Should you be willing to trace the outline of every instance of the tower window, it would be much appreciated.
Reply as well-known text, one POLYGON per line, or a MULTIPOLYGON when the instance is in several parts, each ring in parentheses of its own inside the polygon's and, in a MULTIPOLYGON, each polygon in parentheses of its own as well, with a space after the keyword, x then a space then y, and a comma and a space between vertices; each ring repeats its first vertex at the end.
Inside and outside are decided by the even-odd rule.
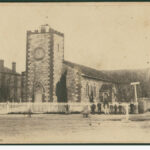
POLYGON ((90 90, 90 94, 93 93, 93 86, 91 84, 90 90))

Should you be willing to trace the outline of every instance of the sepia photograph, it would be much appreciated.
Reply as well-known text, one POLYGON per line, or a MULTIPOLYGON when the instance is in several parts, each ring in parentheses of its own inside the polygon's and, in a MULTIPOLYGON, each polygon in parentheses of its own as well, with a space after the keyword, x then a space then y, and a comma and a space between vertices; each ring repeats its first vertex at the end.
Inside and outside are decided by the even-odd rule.
POLYGON ((0 107, 0 144, 94 144, 121 143, 126 144, 137 143, 150 143, 150 2, 140 3, 136 2, 84 2, 44 3, 0 3, 0 107))

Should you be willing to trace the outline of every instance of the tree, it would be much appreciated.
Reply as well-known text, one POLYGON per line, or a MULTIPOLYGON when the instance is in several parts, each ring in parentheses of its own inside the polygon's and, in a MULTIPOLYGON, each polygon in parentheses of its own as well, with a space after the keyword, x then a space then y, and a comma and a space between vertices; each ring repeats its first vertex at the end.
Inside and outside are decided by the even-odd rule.
POLYGON ((58 102, 67 102, 68 101, 67 98, 67 92, 66 79, 67 71, 65 71, 63 75, 62 73, 62 75, 59 82, 56 84, 56 94, 58 102))

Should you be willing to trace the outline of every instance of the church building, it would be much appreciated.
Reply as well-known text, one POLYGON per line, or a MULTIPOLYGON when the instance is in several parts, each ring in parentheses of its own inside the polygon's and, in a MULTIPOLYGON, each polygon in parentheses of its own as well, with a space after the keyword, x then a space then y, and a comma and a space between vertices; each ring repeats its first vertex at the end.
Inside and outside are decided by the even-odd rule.
POLYGON ((53 29, 47 25, 42 25, 39 30, 31 31, 27 31, 26 62, 26 97, 27 101, 38 103, 51 102, 83 102, 101 102, 106 97, 108 97, 109 101, 112 102, 117 100, 116 95, 116 89, 115 84, 112 79, 101 71, 97 70, 77 64, 64 60, 64 34, 53 29))

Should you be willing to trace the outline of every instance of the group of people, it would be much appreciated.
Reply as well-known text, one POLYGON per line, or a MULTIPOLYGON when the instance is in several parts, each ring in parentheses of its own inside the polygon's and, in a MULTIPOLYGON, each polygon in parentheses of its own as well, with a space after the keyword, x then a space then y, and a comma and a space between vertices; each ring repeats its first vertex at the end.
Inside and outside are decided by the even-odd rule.
POLYGON ((115 104, 113 105, 108 102, 102 102, 104 103, 100 103, 94 104, 96 103, 91 104, 90 109, 91 114, 97 113, 102 114, 100 113, 109 114, 125 114, 126 112, 126 107, 121 105, 120 103, 119 105, 115 104))
MULTIPOLYGON (((88 116, 90 113, 93 114, 97 113, 100 114, 102 113, 107 114, 125 114, 129 111, 127 109, 129 108, 125 106, 127 105, 118 104, 120 103, 116 104, 111 104, 107 101, 102 102, 104 103, 100 103, 100 102, 96 104, 94 103, 93 102, 90 106, 86 105, 83 108, 83 116, 88 117, 88 116)), ((131 111, 128 113, 135 113, 135 108, 134 104, 131 104, 129 110, 131 111)), ((66 112, 65 110, 66 115, 67 114, 69 114, 70 110, 69 112, 69 107, 67 104, 65 107, 66 112)))
MULTIPOLYGON (((102 105, 102 103, 97 103, 97 111, 98 113, 102 113, 102 106, 103 104, 104 111, 105 114, 109 114, 109 103, 107 102, 108 103, 104 102, 102 105)), ((95 113, 96 111, 96 104, 93 103, 91 106, 91 113, 95 113)))

